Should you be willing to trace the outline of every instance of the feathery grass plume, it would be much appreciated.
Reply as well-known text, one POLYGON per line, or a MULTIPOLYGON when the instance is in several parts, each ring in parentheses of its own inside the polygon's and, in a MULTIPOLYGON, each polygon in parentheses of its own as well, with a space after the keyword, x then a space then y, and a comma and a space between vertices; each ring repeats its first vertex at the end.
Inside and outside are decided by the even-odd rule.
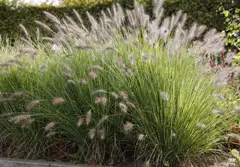
POLYGON ((54 128, 56 124, 56 122, 51 122, 47 124, 44 128, 45 131, 52 131, 53 127, 54 128))
POLYGON ((56 132, 54 131, 49 131, 46 135, 46 137, 50 137, 49 138, 56 135, 56 132))
POLYGON ((89 67, 88 66, 88 70, 100 70, 100 71, 104 69, 100 66, 98 65, 94 65, 89 67))
POLYGON ((23 67, 27 65, 26 64, 16 59, 11 59, 6 62, 8 63, 13 63, 23 67))
POLYGON ((240 135, 235 133, 229 133, 228 132, 227 137, 229 137, 234 140, 240 140, 240 135))
POLYGON ((52 51, 56 53, 59 53, 61 50, 61 46, 57 45, 58 44, 53 44, 52 47, 52 51))
POLYGON ((99 94, 103 93, 107 93, 108 92, 102 89, 100 89, 95 91, 94 90, 93 94, 96 94, 101 93, 99 94))
POLYGON ((240 106, 238 106, 234 108, 236 109, 232 112, 235 114, 240 114, 240 106))
POLYGON ((139 134, 138 137, 139 142, 140 141, 144 139, 145 136, 143 134, 139 134))
POLYGON ((130 77, 134 76, 134 73, 132 69, 126 69, 128 70, 123 70, 123 72, 126 77, 130 77))
POLYGON ((198 127, 202 128, 202 129, 206 127, 206 125, 204 123, 200 122, 198 122, 197 125, 198 127))
POLYGON ((61 23, 59 19, 57 17, 50 13, 45 11, 42 12, 51 20, 59 25, 61 25, 61 23))
POLYGON ((220 94, 214 93, 213 96, 221 100, 225 100, 224 96, 220 94))
POLYGON ((97 131, 93 128, 89 131, 89 135, 90 139, 93 139, 95 136, 95 132, 97 131))
POLYGON ((126 132, 130 132, 133 128, 133 124, 131 122, 127 121, 126 122, 123 126, 123 130, 126 132))
POLYGON ((75 14, 77 18, 80 23, 80 24, 85 31, 86 32, 88 32, 87 28, 84 26, 83 22, 81 17, 75 9, 73 9, 74 13, 75 14))
POLYGON ((77 124, 77 127, 80 127, 83 123, 85 119, 83 118, 85 117, 79 117, 77 124))
POLYGON ((5 62, 1 62, 0 65, 2 67, 8 67, 12 65, 11 63, 5 62))
POLYGON ((69 85, 76 85, 76 82, 73 80, 69 80, 67 81, 69 85))
POLYGON ((98 131, 98 134, 101 140, 104 140, 105 138, 105 131, 106 130, 102 129, 98 131))
POLYGON ((22 115, 18 115, 13 117, 9 119, 9 121, 15 123, 13 124, 21 123, 26 120, 30 119, 30 115, 26 114, 20 114, 22 115))
POLYGON ((36 20, 35 23, 36 23, 45 29, 52 33, 54 32, 48 25, 40 21, 36 20))
POLYGON ((125 113, 127 113, 128 108, 126 104, 124 102, 120 102, 119 105, 120 110, 125 113))
POLYGON ((53 105, 57 105, 62 103, 66 101, 61 97, 57 97, 53 99, 52 102, 53 105))
POLYGON ((21 24, 18 26, 20 26, 24 33, 27 38, 29 38, 29 34, 26 28, 21 24))
POLYGON ((89 76, 93 79, 94 79, 98 76, 97 75, 95 72, 91 71, 90 73, 89 71, 89 76))
POLYGON ((113 92, 109 93, 116 99, 120 98, 119 97, 119 95, 117 93, 113 92))
POLYGON ((133 52, 129 54, 130 63, 133 65, 136 63, 136 57, 134 53, 133 52))
POLYGON ((101 103, 102 105, 106 105, 107 101, 107 98, 104 96, 100 98, 101 103))
POLYGON ((73 75, 71 71, 67 71, 63 72, 63 75, 69 77, 69 78, 73 78, 73 75))
POLYGON ((24 47, 26 48, 22 48, 18 51, 20 51, 20 54, 28 54, 32 56, 34 56, 37 52, 35 48, 33 47, 24 47))
POLYGON ((163 99, 167 101, 169 100, 169 94, 166 92, 161 92, 160 94, 163 99))
POLYGON ((98 122, 96 126, 97 127, 99 127, 103 122, 109 118, 110 117, 106 115, 102 117, 98 122))
POLYGON ((126 104, 128 106, 132 108, 136 108, 136 106, 131 102, 127 101, 126 104))
POLYGON ((22 121, 22 128, 23 128, 32 124, 35 120, 33 119, 26 119, 22 121))
POLYGON ((27 108, 27 111, 32 112, 40 103, 40 101, 38 100, 34 100, 32 101, 28 104, 26 108, 27 108))
POLYGON ((215 114, 220 115, 225 115, 223 114, 225 113, 220 110, 214 109, 216 110, 211 111, 215 114))
POLYGON ((89 110, 86 115, 86 120, 85 118, 86 125, 89 125, 90 121, 91 123, 92 114, 91 110, 89 110))
POLYGON ((15 92, 10 95, 9 99, 17 99, 22 98, 28 95, 26 94, 28 93, 21 91, 17 92, 15 92))
POLYGON ((120 91, 119 94, 120 97, 125 100, 128 99, 128 94, 125 92, 124 91, 120 91))
POLYGON ((143 167, 151 167, 150 162, 150 160, 148 160, 144 165, 143 167))
POLYGON ((79 78, 78 83, 85 84, 83 85, 87 84, 87 80, 83 78, 79 78))

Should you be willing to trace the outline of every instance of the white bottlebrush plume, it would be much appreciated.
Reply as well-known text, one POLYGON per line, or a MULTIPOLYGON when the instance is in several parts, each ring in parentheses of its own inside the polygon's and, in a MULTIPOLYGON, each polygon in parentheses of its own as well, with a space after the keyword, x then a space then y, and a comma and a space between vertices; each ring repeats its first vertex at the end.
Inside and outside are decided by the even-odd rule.
POLYGON ((119 107, 123 113, 126 113, 128 108, 126 104, 122 102, 120 102, 119 105, 119 107))
POLYGON ((78 120, 77 125, 77 127, 79 127, 83 124, 84 120, 83 116, 82 118, 81 116, 78 120))
POLYGON ((214 109, 212 112, 215 114, 220 115, 224 115, 224 112, 220 111, 222 110, 214 109))
POLYGON ((197 125, 198 127, 203 129, 204 128, 207 126, 203 123, 202 122, 198 122, 197 125))
POLYGON ((89 76, 93 79, 94 79, 98 76, 97 75, 95 72, 91 71, 90 73, 89 71, 89 76))
POLYGON ((33 111, 40 103, 40 101, 38 100, 34 100, 32 101, 28 104, 26 108, 28 109, 26 110, 30 112, 33 111))
POLYGON ((90 139, 93 139, 95 136, 96 130, 94 128, 89 131, 89 135, 90 139))
POLYGON ((56 123, 57 122, 51 122, 49 123, 44 127, 45 131, 50 131, 55 127, 56 123))
POLYGON ((139 134, 138 137, 139 142, 140 141, 144 139, 145 136, 143 134, 139 134))
POLYGON ((98 65, 94 65, 89 67, 88 66, 88 70, 102 70, 104 69, 100 66, 98 65))
POLYGON ((44 11, 43 13, 51 20, 56 23, 60 25, 61 25, 61 23, 59 19, 55 16, 52 14, 48 12, 44 11))
POLYGON ((102 129, 98 131, 98 134, 101 140, 104 140, 105 138, 105 131, 106 130, 102 129))
MULTIPOLYGON (((180 11, 167 18, 162 18, 164 11, 163 6, 164 0, 153 0, 153 20, 145 11, 143 5, 135 1, 134 8, 133 10, 124 10, 119 4, 115 4, 104 12, 101 12, 101 16, 96 19, 88 12, 86 14, 91 26, 91 31, 86 28, 80 15, 74 10, 77 20, 77 21, 68 16, 61 19, 47 12, 44 12, 47 17, 54 22, 56 30, 49 28, 52 27, 38 21, 37 20, 38 25, 50 31, 54 31, 53 36, 53 44, 63 47, 62 50, 73 53, 72 52, 78 48, 86 50, 87 46, 97 50, 110 43, 109 41, 122 41, 126 43, 132 42, 130 43, 138 42, 139 36, 142 35, 146 41, 154 47, 158 46, 160 41, 164 41, 168 55, 175 55, 180 56, 183 54, 187 53, 193 56, 199 56, 203 57, 224 51, 224 47, 225 41, 223 40, 224 34, 218 32, 214 29, 205 32, 206 26, 196 24, 195 22, 189 30, 185 29, 185 24, 188 16, 180 11), (197 43, 193 41, 197 39, 197 43), (75 43, 78 41, 79 45, 75 43)), ((94 78, 97 76, 91 72, 90 77, 94 78)), ((124 67, 126 63, 122 63, 121 66, 124 67)), ((130 63, 134 64, 133 59, 130 63)))
POLYGON ((20 26, 24 33, 26 37, 29 37, 29 34, 26 28, 21 24, 18 26, 20 26))
POLYGON ((86 119, 85 120, 87 125, 89 125, 89 123, 90 123, 92 118, 92 114, 91 110, 89 110, 86 115, 86 119))
POLYGON ((62 103, 66 101, 61 97, 57 97, 53 99, 52 103, 53 105, 57 105, 62 103))
POLYGON ((20 115, 18 115, 13 117, 9 119, 9 121, 15 123, 15 124, 20 123, 21 123, 26 120, 30 119, 30 115, 24 114, 20 115))
POLYGON ((123 126, 123 130, 126 132, 130 132, 133 128, 133 124, 131 122, 127 121, 123 126))

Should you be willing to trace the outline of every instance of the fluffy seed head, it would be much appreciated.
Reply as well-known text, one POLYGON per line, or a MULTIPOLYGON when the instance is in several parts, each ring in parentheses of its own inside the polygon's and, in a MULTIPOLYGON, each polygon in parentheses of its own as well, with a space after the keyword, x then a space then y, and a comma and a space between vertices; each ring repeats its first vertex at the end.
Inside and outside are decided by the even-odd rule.
POLYGON ((124 131, 126 132, 130 132, 133 128, 133 124, 131 122, 127 121, 123 126, 124 131))
POLYGON ((240 114, 240 107, 238 106, 234 108, 236 109, 232 112, 235 114, 240 114))
POLYGON ((128 98, 128 94, 126 92, 120 91, 119 94, 119 96, 125 100, 128 98))
POLYGON ((105 131, 106 130, 102 129, 98 131, 98 134, 101 140, 104 140, 105 138, 105 131))
POLYGON ((61 97, 57 97, 53 99, 52 103, 53 105, 57 105, 62 103, 66 101, 61 97))
POLYGON ((145 136, 143 134, 139 134, 138 137, 139 142, 140 141, 144 139, 145 136))
POLYGON ((94 128, 89 131, 89 135, 90 139, 93 139, 95 136, 95 129, 94 128))
POLYGON ((51 122, 49 123, 44 127, 45 131, 49 131, 53 129, 52 128, 56 125, 56 122, 51 122))
POLYGON ((31 112, 32 111, 40 104, 40 101, 39 100, 35 100, 31 102, 27 105, 26 109, 27 107, 27 111, 31 112))
POLYGON ((12 96, 8 97, 11 99, 18 99, 23 97, 27 95, 27 93, 20 91, 21 92, 16 92, 10 95, 12 96))
POLYGON ((97 104, 101 103, 102 105, 106 105, 107 101, 107 98, 104 96, 100 97, 96 97, 95 100, 95 104, 97 104))
POLYGON ((166 92, 161 92, 160 94, 163 99, 167 101, 169 100, 169 94, 166 92))
POLYGON ((82 118, 81 116, 78 120, 77 125, 77 127, 79 127, 83 124, 84 120, 83 116, 82 118))
POLYGON ((144 165, 144 167, 151 167, 150 164, 150 160, 148 160, 144 165))
POLYGON ((102 98, 101 96, 101 101, 102 105, 106 105, 107 101, 107 99, 104 95, 102 98))
POLYGON ((57 134, 56 133, 55 131, 49 131, 46 135, 46 137, 51 137, 57 134))
POLYGON ((90 125, 88 124, 92 121, 91 120, 92 115, 91 110, 89 110, 86 115, 86 120, 85 120, 87 125, 90 125))
POLYGON ((122 102, 119 103, 119 108, 120 108, 122 112, 126 113, 128 108, 126 104, 122 102))
POLYGON ((102 70, 104 69, 100 66, 98 65, 95 65, 91 66, 87 69, 90 70, 102 70))
POLYGON ((117 93, 113 92, 111 92, 111 95, 116 99, 120 98, 119 97, 117 93))
POLYGON ((83 85, 87 84, 87 83, 86 79, 82 78, 81 77, 78 81, 78 83, 85 84, 83 85))
POLYGON ((89 71, 89 76, 93 79, 94 79, 98 76, 97 75, 95 72, 91 71, 90 73, 89 71))
POLYGON ((30 115, 24 114, 20 115, 18 115, 13 117, 9 119, 9 121, 15 123, 15 124, 20 123, 22 123, 27 120, 30 119, 30 115))
POLYGON ((134 108, 136 108, 136 106, 131 102, 127 101, 126 104, 128 106, 134 108))
POLYGON ((220 115, 225 115, 223 114, 225 113, 220 110, 214 109, 212 112, 215 114, 220 115))
POLYGON ((206 126, 204 123, 200 122, 199 123, 198 121, 197 126, 201 128, 205 128, 206 126))

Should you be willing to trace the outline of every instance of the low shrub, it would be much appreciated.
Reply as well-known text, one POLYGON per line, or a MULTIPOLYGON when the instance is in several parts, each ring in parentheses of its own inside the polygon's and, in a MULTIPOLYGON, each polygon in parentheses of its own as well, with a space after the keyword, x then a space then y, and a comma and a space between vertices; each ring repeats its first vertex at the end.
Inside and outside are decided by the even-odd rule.
POLYGON ((105 11, 98 20, 86 13, 91 24, 90 29, 86 28, 77 12, 75 12, 77 20, 67 17, 60 19, 49 13, 44 12, 54 25, 50 27, 43 23, 37 22, 52 34, 48 37, 43 37, 36 32, 37 39, 32 41, 26 29, 22 26, 25 36, 21 39, 25 42, 16 45, 14 50, 6 48, 1 50, 2 63, 0 65, 3 70, 0 79, 0 88, 1 92, 0 106, 1 122, 0 126, 1 148, 9 148, 4 153, 13 157, 44 157, 49 156, 61 161, 68 160, 93 164, 101 164, 114 165, 122 163, 129 157, 157 166, 178 166, 184 159, 213 151, 221 144, 220 139, 223 132, 227 130, 228 123, 233 117, 229 112, 219 109, 217 104, 221 93, 220 87, 214 85, 212 76, 205 76, 202 71, 206 56, 224 50, 223 35, 213 30, 208 31, 202 40, 192 41, 201 37, 206 27, 195 24, 188 30, 184 29, 186 16, 180 12, 169 18, 162 19, 159 13, 163 12, 162 1, 155 1, 155 6, 153 12, 155 19, 151 21, 149 16, 144 11, 142 5, 136 3, 134 9, 125 11, 118 5, 114 5, 107 15, 105 11))

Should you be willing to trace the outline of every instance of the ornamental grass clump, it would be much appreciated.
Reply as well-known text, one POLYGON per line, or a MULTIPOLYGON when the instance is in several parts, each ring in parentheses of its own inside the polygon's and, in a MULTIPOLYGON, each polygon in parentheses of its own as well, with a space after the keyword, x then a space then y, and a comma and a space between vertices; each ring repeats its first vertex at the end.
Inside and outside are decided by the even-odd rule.
MULTIPOLYGON (((140 4, 136 3, 134 10, 124 10, 117 3, 101 15, 97 20, 87 13, 91 27, 86 27, 82 22, 80 15, 75 11, 77 21, 67 16, 61 19, 45 11, 47 17, 52 21, 53 25, 37 22, 40 26, 51 31, 52 35, 48 37, 42 37, 38 34, 38 40, 32 40, 25 32, 24 43, 19 43, 19 51, 17 59, 25 64, 24 68, 16 65, 6 66, 1 66, 2 73, 0 79, 0 89, 1 93, 0 106, 0 137, 1 145, 9 147, 8 156, 17 157, 52 157, 59 155, 56 159, 61 161, 70 160, 83 163, 95 164, 116 165, 128 160, 129 157, 153 166, 163 166, 167 164, 171 166, 178 166, 183 160, 216 150, 222 134, 227 129, 227 121, 231 120, 232 115, 224 111, 218 112, 217 99, 213 94, 221 94, 221 90, 213 84, 214 76, 205 76, 202 70, 208 60, 208 56, 224 49, 223 35, 213 30, 205 31, 206 27, 195 24, 187 31, 184 26, 186 15, 179 12, 172 16, 163 19, 163 1, 154 1, 154 18, 150 19, 140 4), (17 126, 13 121, 20 116, 28 116, 23 120, 33 120, 26 126, 17 126)), ((6 64, 16 53, 6 54, 1 49, 1 61, 6 64)))

